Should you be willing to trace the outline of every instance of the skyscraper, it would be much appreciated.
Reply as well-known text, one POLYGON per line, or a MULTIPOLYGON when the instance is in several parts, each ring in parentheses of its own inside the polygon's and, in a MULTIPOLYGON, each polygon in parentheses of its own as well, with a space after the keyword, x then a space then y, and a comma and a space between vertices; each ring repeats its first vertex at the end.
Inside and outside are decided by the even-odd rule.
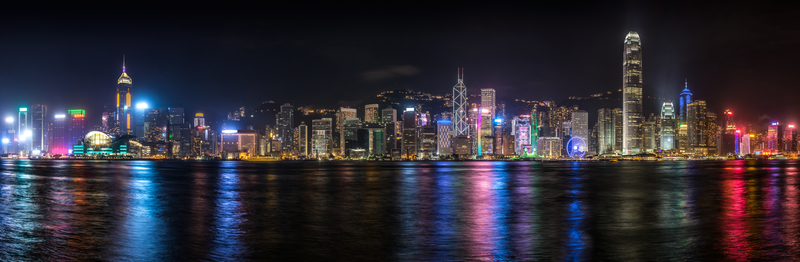
POLYGON ((623 80, 623 153, 627 155, 640 153, 642 149, 642 124, 643 120, 642 109, 642 59, 641 42, 638 33, 634 31, 630 31, 624 41, 623 80))
POLYGON ((675 116, 674 107, 673 103, 669 102, 665 102, 662 104, 661 115, 661 150, 671 150, 675 148, 675 132, 676 122, 675 116))
MULTIPOLYGON (((584 110, 577 110, 572 113, 572 117, 570 122, 571 126, 571 137, 579 137, 585 142, 584 146, 588 145, 590 141, 589 140, 588 117, 588 112, 584 110)), ((581 150, 588 150, 588 148, 581 148, 581 150)))
POLYGON ((690 90, 688 88, 688 79, 686 79, 685 82, 685 87, 681 94, 680 93, 679 104, 680 108, 679 109, 679 115, 680 123, 684 123, 687 119, 688 108, 688 104, 692 102, 692 94, 690 90))
POLYGON ((457 84, 453 88, 453 137, 464 136, 469 136, 469 126, 467 122, 467 112, 468 108, 467 99, 467 90, 463 82, 463 69, 459 69, 457 76, 457 84))
POLYGON ((448 120, 439 120, 437 123, 437 154, 442 156, 447 155, 452 155, 452 141, 451 137, 452 133, 452 121, 448 120))
POLYGON ((367 123, 378 123, 380 118, 379 113, 380 113, 378 104, 369 104, 365 106, 365 115, 364 122, 367 123))
POLYGON ((47 106, 38 104, 32 106, 31 124, 32 138, 31 136, 32 151, 36 151, 43 152, 47 151, 48 131, 50 128, 49 121, 47 121, 47 106))
POLYGON ((488 118, 483 119, 495 119, 497 114, 496 113, 496 93, 495 89, 491 88, 482 88, 481 91, 481 109, 487 109, 488 111, 487 116, 488 114, 488 118))
POLYGON ((68 131, 67 120, 66 115, 62 114, 56 114, 54 116, 52 132, 50 138, 50 143, 48 151, 52 154, 59 154, 66 155, 71 147, 68 140, 68 131))
POLYGON ((81 109, 72 109, 68 111, 68 121, 69 125, 68 136, 68 148, 71 149, 73 145, 77 144, 78 140, 83 139, 87 133, 86 124, 85 110, 81 109))
POLYGON ((281 143, 283 151, 289 150, 291 143, 291 131, 293 128, 293 107, 290 103, 286 103, 280 107, 280 111, 277 115, 276 120, 276 125, 278 133, 281 143))
POLYGON ((598 150, 597 155, 606 154, 615 152, 616 133, 615 124, 616 124, 614 110, 608 108, 598 109, 598 121, 597 128, 598 150))
POLYGON ((133 135, 134 129, 133 118, 132 114, 133 108, 131 102, 131 95, 132 79, 126 74, 125 60, 123 56, 123 62, 122 73, 118 79, 116 90, 116 112, 115 117, 116 125, 119 129, 119 135, 133 135))
POLYGON ((30 129, 30 124, 29 111, 27 107, 20 107, 18 114, 18 127, 15 134, 16 134, 18 146, 17 148, 18 152, 22 155, 26 155, 30 152, 31 146, 31 140, 32 132, 30 129))
POLYGON ((194 126, 197 127, 206 127, 204 115, 203 113, 196 113, 195 115, 194 122, 194 126))
POLYGON ((304 121, 303 123, 302 120, 300 124, 297 128, 297 143, 298 147, 297 149, 298 155, 303 156, 303 157, 308 156, 308 128, 304 121))
POLYGON ((402 142, 401 153, 403 158, 407 158, 412 159, 417 155, 417 126, 418 117, 417 113, 414 108, 407 108, 403 115, 403 129, 402 142))
POLYGON ((323 118, 321 119, 316 119, 312 120, 312 148, 311 153, 314 157, 319 158, 326 158, 330 156, 332 143, 332 118, 323 118))

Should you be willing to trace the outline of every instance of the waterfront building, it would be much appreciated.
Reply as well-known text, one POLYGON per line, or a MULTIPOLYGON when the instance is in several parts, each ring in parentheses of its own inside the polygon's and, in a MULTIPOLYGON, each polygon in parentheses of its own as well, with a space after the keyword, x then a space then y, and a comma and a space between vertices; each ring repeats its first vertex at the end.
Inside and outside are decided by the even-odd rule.
POLYGON ((669 102, 663 102, 661 110, 660 143, 661 150, 670 150, 674 149, 675 139, 675 130, 676 120, 673 103, 669 102))
POLYGON ((341 144, 342 152, 343 156, 354 157, 350 152, 356 149, 365 149, 363 148, 359 148, 358 130, 359 130, 361 123, 360 118, 346 118, 343 122, 343 126, 342 130, 340 134, 342 143, 341 144))
POLYGON ((701 100, 696 100, 688 104, 686 124, 688 124, 688 139, 690 147, 705 147, 709 145, 704 134, 707 132, 706 128, 708 114, 706 104, 706 102, 701 100))
POLYGON ((71 145, 68 139, 68 131, 67 118, 65 114, 55 114, 53 120, 53 126, 50 138, 49 148, 48 150, 50 154, 58 154, 65 155, 69 154, 69 150, 71 149, 71 145))
POLYGON ((432 125, 425 125, 420 127, 419 136, 419 144, 420 142, 419 151, 419 159, 430 159, 433 154, 435 153, 436 149, 436 127, 432 125))
POLYGON ((304 157, 308 156, 308 127, 303 120, 300 124, 296 129, 297 137, 296 141, 297 147, 297 154, 302 157, 304 157))
POLYGON ((320 158, 327 158, 331 154, 332 142, 332 122, 333 122, 331 118, 324 118, 312 120, 312 148, 311 153, 313 157, 320 158))
POLYGON ((197 113, 195 114, 194 123, 194 127, 205 127, 206 125, 205 118, 203 113, 197 113))
POLYGON ((401 154, 403 158, 410 159, 414 159, 417 154, 417 138, 418 140, 417 133, 418 115, 414 108, 407 108, 403 115, 403 130, 402 141, 401 154))
POLYGON ((621 108, 614 108, 613 110, 615 125, 614 123, 615 140, 614 151, 618 154, 623 154, 623 128, 624 130, 623 121, 623 114, 621 108))
POLYGON ((581 145, 580 151, 584 152, 588 150, 587 145, 588 147, 589 138, 590 132, 589 134, 588 121, 589 115, 587 111, 583 110, 577 110, 572 113, 572 116, 570 122, 571 137, 578 137, 587 143, 581 145))
POLYGON ((680 123, 678 127, 676 142, 677 148, 679 153, 686 153, 690 147, 689 143, 688 132, 688 125, 684 123, 680 123))
POLYGON ((610 154, 615 152, 616 133, 616 129, 615 125, 616 123, 615 114, 613 109, 606 108, 598 109, 597 136, 598 143, 598 148, 597 155, 610 154))
POLYGON ((123 56, 123 62, 122 73, 118 79, 116 89, 116 99, 115 126, 118 127, 118 133, 121 135, 134 135, 134 128, 132 112, 134 108, 131 102, 131 97, 132 79, 126 74, 125 60, 123 56))
POLYGON ((485 119, 496 119, 496 93, 495 89, 491 88, 482 88, 481 91, 481 105, 480 105, 482 109, 487 109, 488 113, 484 113, 489 116, 485 119))
POLYGON ((537 154, 543 157, 550 158, 556 158, 560 157, 563 150, 562 137, 540 137, 537 143, 537 154))
POLYGON ((643 151, 646 152, 651 153, 655 151, 657 147, 656 140, 656 125, 654 121, 645 121, 643 124, 643 151))
POLYGON ((453 88, 453 117, 452 121, 453 125, 453 137, 466 136, 470 135, 469 131, 469 127, 467 117, 468 104, 467 103, 467 90, 463 82, 463 73, 460 68, 457 77, 457 84, 453 88))
POLYGON ((623 138, 623 153, 626 155, 637 154, 641 152, 642 148, 642 124, 643 120, 642 107, 642 58, 641 41, 636 31, 629 32, 624 41, 623 81, 623 138))
POLYGON ((453 151, 452 146, 452 121, 448 120, 438 120, 437 123, 437 141, 436 154, 440 156, 451 155, 453 151))
POLYGON ((50 129, 50 124, 47 117, 47 106, 39 104, 31 106, 31 121, 30 125, 31 135, 31 151, 32 155, 37 155, 42 153, 48 151, 47 143, 49 134, 47 133, 50 129))
MULTIPOLYGON (((137 103, 134 110, 134 125, 135 127, 133 133, 137 140, 143 141, 146 133, 145 125, 146 119, 146 115, 149 108, 149 105, 145 103, 137 103)), ((103 119, 104 123, 103 132, 109 132, 106 126, 108 124, 107 120, 109 116, 109 112, 104 112, 103 119)))
POLYGON ((143 149, 142 144, 132 139, 134 136, 126 135, 116 137, 110 134, 97 131, 90 131, 81 138, 78 143, 72 146, 72 152, 74 156, 82 157, 87 156, 106 156, 129 157, 142 157, 141 153, 143 149))
POLYGON ((397 110, 390 106, 382 110, 382 114, 381 119, 385 127, 385 140, 384 145, 386 153, 391 153, 395 149, 400 149, 397 145, 397 140, 402 137, 397 135, 397 133, 402 128, 397 128, 398 124, 397 117, 397 110))
POLYGON ((385 136, 386 132, 384 126, 378 123, 364 123, 364 124, 361 130, 365 131, 363 136, 359 136, 359 143, 363 143, 358 147, 366 150, 369 155, 381 156, 386 153, 384 144, 386 140, 385 136))
POLYGON ((221 147, 222 157, 225 159, 246 159, 252 157, 257 156, 258 142, 259 140, 257 130, 222 130, 221 137, 221 147))
POLYGON ((525 152, 522 150, 531 148, 532 134, 531 115, 519 115, 521 116, 514 117, 512 121, 512 130, 514 137, 514 153, 518 155, 522 155, 525 153, 533 153, 531 152, 525 152))
POLYGON ((276 117, 276 124, 278 139, 281 144, 281 151, 291 151, 291 131, 293 128, 293 123, 294 119, 293 112, 294 109, 292 105, 288 103, 283 104, 285 105, 280 106, 280 110, 276 117))
POLYGON ((69 128, 68 132, 69 134, 69 146, 77 144, 79 140, 83 139, 87 133, 86 123, 85 110, 81 109, 72 109, 68 111, 68 115, 67 113, 69 128))
POLYGON ((794 125, 787 125, 784 131, 784 137, 783 141, 784 141, 783 151, 787 153, 797 153, 798 147, 798 142, 797 133, 794 125))
POLYGON ((380 117, 379 113, 380 113, 378 104, 369 104, 365 106, 365 115, 364 122, 367 123, 379 123, 380 117))
POLYGON ((679 104, 679 117, 680 123, 684 123, 689 118, 687 117, 688 111, 688 105, 693 101, 692 98, 692 94, 690 90, 688 88, 688 79, 686 79, 685 82, 685 87, 681 94, 680 93, 679 104))

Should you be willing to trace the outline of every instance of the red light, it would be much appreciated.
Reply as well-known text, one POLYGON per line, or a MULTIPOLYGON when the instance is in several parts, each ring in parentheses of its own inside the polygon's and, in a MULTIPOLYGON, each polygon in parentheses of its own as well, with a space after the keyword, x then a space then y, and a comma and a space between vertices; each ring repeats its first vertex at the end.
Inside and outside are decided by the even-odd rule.
POLYGON ((788 125, 789 128, 794 128, 794 125, 788 125))
POLYGON ((733 114, 732 111, 728 111, 727 113, 728 115, 732 115, 733 114))
POLYGON ((741 133, 741 130, 736 130, 736 133, 741 133))

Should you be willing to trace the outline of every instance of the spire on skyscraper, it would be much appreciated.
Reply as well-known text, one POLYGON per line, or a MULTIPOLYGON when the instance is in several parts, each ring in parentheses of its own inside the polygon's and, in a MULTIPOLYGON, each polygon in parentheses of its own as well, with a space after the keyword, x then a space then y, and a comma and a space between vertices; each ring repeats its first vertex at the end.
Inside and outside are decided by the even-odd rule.
POLYGON ((125 55, 123 55, 123 65, 122 69, 123 73, 126 71, 125 62, 125 55))

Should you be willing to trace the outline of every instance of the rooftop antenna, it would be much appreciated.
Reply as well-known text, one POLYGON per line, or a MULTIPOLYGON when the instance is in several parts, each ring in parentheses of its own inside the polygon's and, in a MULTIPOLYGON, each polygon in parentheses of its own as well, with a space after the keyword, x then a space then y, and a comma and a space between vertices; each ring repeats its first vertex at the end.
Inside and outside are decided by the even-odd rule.
POLYGON ((126 70, 125 63, 125 56, 123 53, 123 72, 127 71, 126 70))

